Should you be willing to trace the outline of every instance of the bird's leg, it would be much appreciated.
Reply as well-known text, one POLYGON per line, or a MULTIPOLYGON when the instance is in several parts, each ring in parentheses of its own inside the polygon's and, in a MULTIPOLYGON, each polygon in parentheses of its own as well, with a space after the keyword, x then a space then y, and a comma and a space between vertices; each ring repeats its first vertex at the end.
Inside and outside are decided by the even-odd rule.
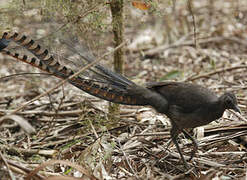
POLYGON ((171 134, 171 136, 172 140, 176 147, 180 155, 186 169, 189 169, 189 167, 186 161, 185 160, 180 148, 178 144, 177 139, 179 132, 178 128, 175 126, 173 126, 170 132, 171 134))
POLYGON ((183 130, 182 129, 183 134, 189 139, 192 141, 193 144, 193 148, 194 146, 192 153, 191 151, 191 156, 189 160, 188 161, 192 160, 195 155, 196 151, 197 153, 198 147, 198 143, 197 142, 187 131, 183 130))

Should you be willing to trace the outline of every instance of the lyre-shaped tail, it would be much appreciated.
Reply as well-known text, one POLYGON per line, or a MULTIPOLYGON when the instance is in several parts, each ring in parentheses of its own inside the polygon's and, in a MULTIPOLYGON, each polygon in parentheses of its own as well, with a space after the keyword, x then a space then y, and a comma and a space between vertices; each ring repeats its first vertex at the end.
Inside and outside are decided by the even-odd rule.
MULTIPOLYGON (((149 101, 149 97, 152 93, 148 89, 141 87, 137 85, 131 81, 120 75, 107 70, 107 71, 111 73, 107 73, 108 78, 113 78, 108 83, 104 83, 96 81, 92 79, 88 79, 82 78, 78 76, 68 80, 69 83, 86 92, 92 95, 108 101, 121 104, 134 105, 152 105, 149 101)), ((42 49, 42 47, 33 40, 28 37, 24 35, 20 35, 17 33, 9 33, 5 32, 0 40, 0 52, 1 52, 13 57, 18 60, 29 64, 53 75, 60 78, 65 79, 74 74, 73 70, 67 67, 62 65, 51 55, 49 53, 47 49, 42 49), (9 51, 3 49, 8 46, 9 41, 12 41, 16 43, 25 48, 36 57, 30 58, 26 55, 20 55, 16 53, 14 54, 9 51)))

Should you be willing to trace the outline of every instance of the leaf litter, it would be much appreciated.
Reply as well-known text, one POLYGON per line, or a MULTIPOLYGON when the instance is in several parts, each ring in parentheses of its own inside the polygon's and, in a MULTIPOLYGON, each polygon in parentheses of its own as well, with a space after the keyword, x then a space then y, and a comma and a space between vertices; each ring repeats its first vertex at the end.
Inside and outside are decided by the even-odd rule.
MULTIPOLYGON (((108 103, 88 95, 65 83, 64 85, 31 104, 10 118, 15 121, 5 121, 1 125, 1 156, 6 160, 5 166, 14 172, 15 176, 22 178, 36 168, 36 172, 30 175, 40 179, 49 176, 69 176, 93 179, 129 179, 133 178, 144 179, 195 179, 190 172, 184 173, 182 163, 174 145, 168 146, 170 138, 169 132, 170 126, 169 120, 165 116, 158 114, 150 108, 122 106, 120 114, 117 118, 117 122, 109 122, 107 117, 108 103), (29 135, 20 130, 24 127, 33 132, 32 126, 37 131, 33 134, 29 135), (66 163, 66 159, 73 163, 66 163)), ((246 83, 247 72, 246 49, 247 43, 245 18, 247 10, 247 2, 239 1, 238 8, 227 8, 232 2, 225 2, 218 0, 212 5, 205 2, 194 1, 194 14, 197 24, 197 47, 195 47, 192 33, 193 26, 190 19, 188 10, 182 2, 177 3, 176 11, 168 13, 165 21, 157 20, 153 26, 150 22, 150 16, 144 15, 145 25, 136 25, 134 15, 130 14, 129 26, 126 30, 126 38, 131 39, 138 44, 133 44, 127 47, 126 54, 126 75, 136 82, 144 83, 150 81, 166 80, 189 81, 208 87, 220 95, 225 91, 234 91, 237 95, 242 114, 235 114, 227 111, 222 118, 205 126, 197 128, 190 132, 196 136, 199 144, 199 149, 190 165, 195 167, 201 179, 220 178, 218 179, 241 178, 246 177, 246 137, 247 133, 246 118, 246 83), (154 32, 152 41, 148 38, 146 43, 140 40, 143 31, 154 32), (162 35, 162 42, 157 40, 156 34, 162 35)), ((44 75, 30 75, 1 80, 0 85, 0 115, 7 113, 29 100, 57 84, 60 80, 44 75)), ((0 77, 21 72, 39 72, 39 70, 5 57, 1 56, 0 60, 1 64, 0 77)), ((186 157, 188 158, 192 147, 191 142, 181 135, 179 141, 186 157)), ((106 45, 98 50, 91 48, 97 54, 106 51, 105 47, 112 45, 106 40, 106 45)), ((6 169, 2 168, 0 170, 4 177, 8 177, 6 169)), ((165 3, 159 3, 160 10, 165 9, 165 3)), ((127 11, 133 12, 131 5, 127 11)), ((103 62, 104 66, 108 66, 109 62, 103 62)), ((71 58, 65 50, 64 54, 71 58)), ((59 52, 53 47, 53 52, 59 52)), ((30 29, 25 29, 32 34, 30 29)))

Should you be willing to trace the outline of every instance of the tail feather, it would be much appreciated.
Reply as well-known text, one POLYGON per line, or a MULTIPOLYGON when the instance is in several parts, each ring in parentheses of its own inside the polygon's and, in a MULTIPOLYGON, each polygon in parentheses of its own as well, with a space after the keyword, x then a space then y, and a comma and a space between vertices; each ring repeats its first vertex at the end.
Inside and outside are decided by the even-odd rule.
MULTIPOLYGON (((61 67, 60 63, 56 60, 55 60, 53 56, 49 54, 48 50, 43 48, 33 40, 30 38, 24 35, 20 35, 17 33, 9 33, 5 32, 3 35, 3 39, 11 40, 15 42, 26 49, 39 59, 43 61, 47 66, 49 66, 50 70, 52 70, 54 74, 59 74, 62 78, 66 78, 66 77, 58 71, 61 69, 65 66, 61 67)), ((106 83, 117 86, 118 88, 125 89, 129 86, 131 85, 135 85, 134 83, 126 78, 103 67, 96 64, 96 68, 101 72, 99 75, 101 79, 103 77, 106 82, 106 83)), ((88 57, 84 56, 82 57, 85 58, 87 62, 92 62, 93 60, 88 57)), ((66 74, 67 75, 71 74, 73 71, 70 69, 65 67, 67 69, 66 74)))
MULTIPOLYGON (((102 66, 97 64, 95 67, 99 72, 95 72, 95 73, 99 73, 100 71, 100 76, 105 78, 107 80, 112 81, 113 84, 118 83, 118 85, 128 86, 133 85, 134 85, 134 83, 125 77, 117 73, 115 73, 108 69, 102 66), (114 81, 111 80, 115 79, 114 80, 114 81)), ((69 44, 68 39, 67 41, 63 41, 61 42, 67 45, 67 46, 71 51, 72 52, 79 55, 82 59, 84 59, 89 63, 93 62, 95 58, 90 54, 88 53, 83 53, 85 54, 80 53, 80 50, 77 51, 73 46, 73 44, 71 41, 69 44)))
MULTIPOLYGON (((21 36, 17 33, 4 33, 3 37, 0 41, 0 48, 1 52, 6 54, 20 61, 22 61, 31 65, 60 78, 65 79, 74 74, 73 70, 67 67, 62 65, 55 59, 49 53, 47 49, 42 49, 40 45, 33 40, 24 35, 21 36), (10 51, 2 50, 8 46, 9 41, 12 41, 27 49, 29 51, 36 57, 30 58, 26 55, 22 56, 16 53, 12 54, 10 51)), ((138 95, 136 90, 144 90, 148 90, 146 88, 142 88, 126 78, 116 73, 114 73, 106 69, 101 66, 96 67, 109 78, 112 80, 108 83, 96 81, 92 79, 85 79, 78 76, 68 80, 69 83, 82 90, 92 95, 106 100, 112 102, 121 104, 134 105, 147 105, 148 101, 143 97, 138 95), (121 81, 121 86, 117 85, 117 81, 121 81), (114 81, 116 83, 110 83, 114 81)), ((138 93, 142 94, 142 92, 138 91, 138 93)))
POLYGON ((0 51, 8 46, 8 45, 10 41, 6 39, 1 39, 0 44, 0 51))

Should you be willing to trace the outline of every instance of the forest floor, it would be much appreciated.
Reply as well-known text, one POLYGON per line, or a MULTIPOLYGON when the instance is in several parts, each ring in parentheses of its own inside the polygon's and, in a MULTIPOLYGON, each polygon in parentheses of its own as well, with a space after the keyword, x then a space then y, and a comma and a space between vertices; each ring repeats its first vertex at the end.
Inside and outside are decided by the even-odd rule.
MULTIPOLYGON (((226 111, 222 118, 207 125, 188 131, 197 138, 199 148, 195 158, 188 163, 192 169, 185 174, 183 164, 173 143, 167 148, 170 137, 170 129, 171 125, 168 118, 149 107, 127 106, 121 105, 120 115, 115 117, 115 121, 108 118, 108 102, 89 95, 67 83, 24 107, 23 105, 34 98, 46 92, 57 85, 61 80, 55 77, 43 74, 21 74, 26 72, 39 73, 38 69, 0 54, 0 123, 0 155, 2 160, 0 168, 0 177, 8 179, 11 174, 18 179, 22 179, 35 168, 40 167, 39 172, 34 176, 38 179, 43 177, 65 175, 79 177, 83 174, 100 179, 198 179, 246 179, 247 145, 247 91, 247 1, 225 1, 221 0, 211 1, 200 1, 194 0, 191 13, 185 1, 177 2, 175 9, 162 2, 154 13, 134 8, 131 3, 126 7, 125 38, 131 42, 125 46, 126 52, 125 75, 130 79, 139 84, 144 84, 151 81, 161 81, 170 80, 190 82, 205 86, 220 95, 227 91, 231 91, 236 94, 242 114, 226 111), (23 108, 8 117, 9 121, 4 121, 1 117, 23 106, 23 108), (33 129, 24 122, 28 122, 36 130, 29 136, 23 129, 33 129), (40 164, 53 160, 41 167, 40 164), (195 26, 193 26, 193 16, 195 21, 195 26)), ((22 9, 23 14, 19 13, 13 15, 9 9, 3 12, 11 21, 12 29, 29 35, 51 50, 60 61, 67 65, 66 59, 79 63, 78 57, 65 46, 57 43, 59 38, 66 41, 74 35, 69 29, 73 25, 80 36, 81 44, 69 44, 82 54, 87 54, 89 49, 97 58, 113 47, 113 36, 110 31, 109 18, 104 21, 106 25, 104 31, 90 31, 86 24, 86 20, 81 24, 73 23, 65 30, 57 29, 63 25, 62 19, 57 16, 44 18, 43 15, 36 15, 39 8, 32 4, 32 8, 22 9)), ((185 137, 181 135, 178 141, 187 159, 192 149, 191 141, 185 137)), ((112 67, 112 55, 99 63, 106 67, 112 67)), ((0 31, 5 31, 1 26, 0 31)))

